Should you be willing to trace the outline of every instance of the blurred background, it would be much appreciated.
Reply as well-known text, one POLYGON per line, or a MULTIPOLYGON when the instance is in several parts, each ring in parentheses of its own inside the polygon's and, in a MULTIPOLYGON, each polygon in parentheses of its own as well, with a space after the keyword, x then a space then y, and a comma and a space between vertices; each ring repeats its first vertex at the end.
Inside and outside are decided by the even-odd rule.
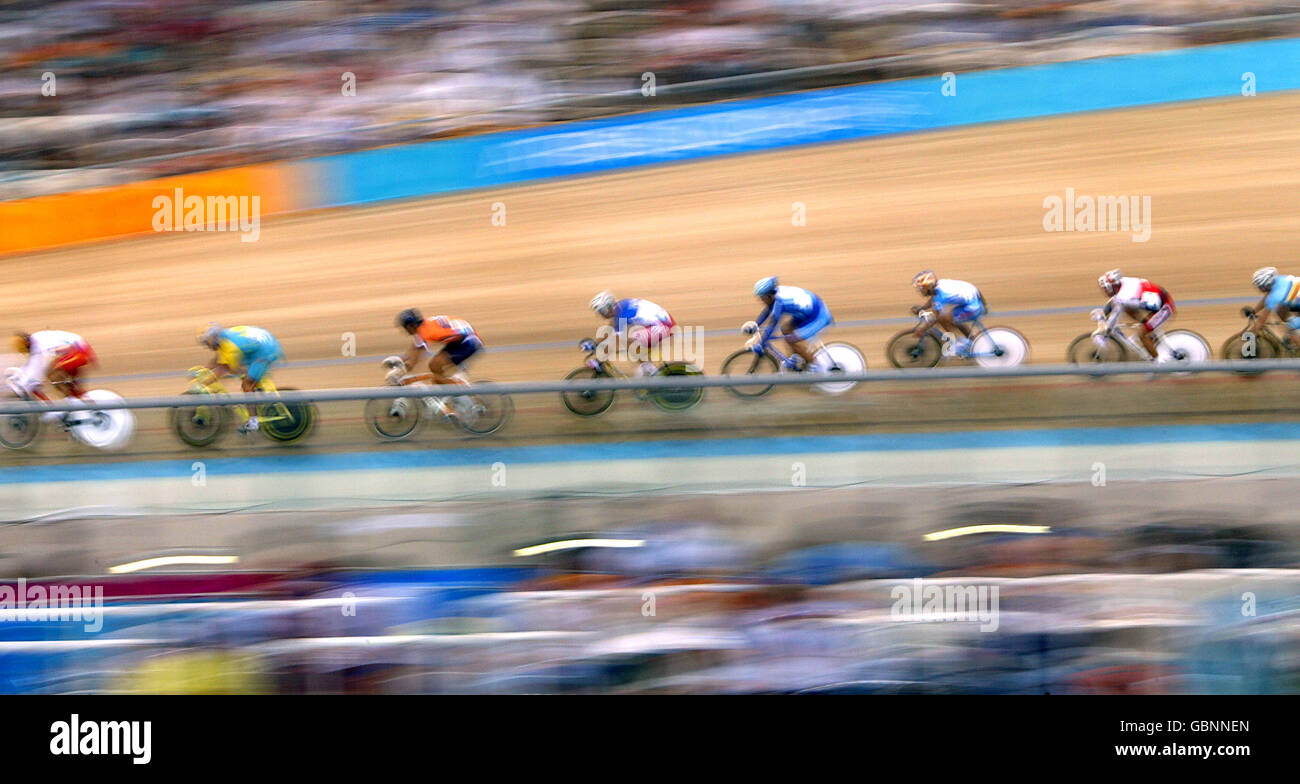
MULTIPOLYGON (((484 440, 432 425, 404 444, 378 443, 359 402, 322 404, 316 433, 292 447, 232 436, 206 450, 178 443, 165 409, 142 411, 129 449, 105 454, 47 432, 30 449, 0 452, 0 691, 14 693, 1292 693, 1300 691, 1300 427, 1292 377, 1220 375, 1175 378, 890 381, 834 398, 791 387, 748 402, 715 388, 694 411, 668 415, 624 394, 607 415, 580 420, 551 395, 520 395, 511 425, 484 440), (974 618, 899 612, 896 589, 922 585, 997 589, 996 630, 974 618), (7 595, 47 596, 60 585, 102 589, 102 628, 15 606, 7 595)), ((491 188, 436 198, 338 199, 319 210, 273 209, 257 243, 215 233, 150 235, 38 248, 0 257, 5 327, 72 329, 88 336, 102 358, 91 379, 129 396, 181 392, 184 368, 206 359, 191 337, 209 319, 272 328, 290 356, 276 380, 305 389, 378 385, 378 359, 403 347, 391 318, 413 304, 471 319, 491 349, 472 374, 499 380, 559 379, 582 362, 574 343, 596 329, 586 300, 602 287, 659 301, 706 336, 707 374, 741 344, 734 327, 755 314, 750 282, 771 273, 824 294, 837 316, 836 339, 853 340, 879 369, 887 337, 912 325, 910 275, 925 266, 975 281, 1032 342, 1035 362, 1057 362, 1099 301, 1095 276, 1119 263, 1168 286, 1180 304, 1179 325, 1200 330, 1216 350, 1240 329, 1251 269, 1291 258, 1300 232, 1299 102, 1293 89, 1234 102, 1242 69, 1225 68, 1218 99, 991 124, 491 188), (1069 187, 1088 193, 1155 194, 1155 233, 1141 246, 1125 235, 1044 233, 1041 200, 1069 187), (791 202, 808 205, 808 225, 791 224, 791 202), (490 220, 496 202, 509 205, 509 227, 490 220)), ((43 209, 74 231, 122 210, 109 187, 171 193, 148 179, 370 150, 567 123, 646 111, 645 74, 653 74, 657 110, 843 86, 971 72, 1300 36, 1300 4, 1281 2, 1162 0, 916 2, 912 0, 569 0, 306 2, 96 0, 0 3, 0 215, 7 233, 43 209), (357 76, 356 95, 339 101, 344 73, 357 76), (41 94, 43 73, 57 75, 57 95, 41 94)), ((449 160, 348 158, 374 180, 457 169, 449 160)), ((1095 86, 1067 81, 1044 88, 1064 101, 1095 86)))
POLYGON ((197 0, 7 0, 0 7, 0 101, 0 196, 12 198, 225 166, 597 116, 644 108, 642 73, 655 74, 657 107, 883 79, 1163 50, 1185 46, 1298 34, 1300 5, 1274 0, 999 0, 941 3, 918 0, 416 0, 220 2, 197 0), (31 71, 57 73, 58 93, 53 101, 29 88, 31 71), (364 85, 350 102, 337 102, 341 64, 364 85))

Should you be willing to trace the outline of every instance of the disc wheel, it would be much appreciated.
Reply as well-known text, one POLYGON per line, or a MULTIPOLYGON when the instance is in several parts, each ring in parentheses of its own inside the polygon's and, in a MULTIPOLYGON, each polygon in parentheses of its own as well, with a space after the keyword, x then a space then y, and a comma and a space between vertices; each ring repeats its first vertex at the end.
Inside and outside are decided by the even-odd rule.
MULTIPOLYGON (((604 412, 612 405, 616 392, 611 389, 585 389, 574 391, 566 391, 561 393, 562 400, 567 409, 576 415, 586 417, 594 416, 604 412)), ((590 367, 580 367, 569 373, 564 380, 591 380, 609 378, 606 374, 590 367)))
MULTIPOLYGON (((654 390, 651 399, 662 410, 673 412, 686 410, 698 404, 702 399, 704 392, 704 387, 685 387, 654 390)), ((698 367, 684 362, 673 362, 665 365, 657 372, 656 376, 699 376, 704 374, 698 367)))
POLYGON ((262 404, 257 407, 260 429, 269 439, 282 443, 286 443, 298 440, 306 436, 312 428, 317 417, 315 406, 309 403, 289 402, 277 400, 262 404))
MULTIPOLYGON (((780 368, 775 358, 768 353, 758 354, 749 349, 742 349, 730 355, 724 362, 721 370, 722 376, 739 377, 750 375, 776 374, 780 368)), ((743 399, 757 398, 768 393, 775 385, 765 385, 741 386, 727 386, 728 391, 743 399)))
POLYGON ((981 367, 992 368, 1017 366, 1023 363, 1029 356, 1029 343, 1018 331, 1005 327, 993 327, 978 335, 973 341, 972 350, 975 360, 981 367))

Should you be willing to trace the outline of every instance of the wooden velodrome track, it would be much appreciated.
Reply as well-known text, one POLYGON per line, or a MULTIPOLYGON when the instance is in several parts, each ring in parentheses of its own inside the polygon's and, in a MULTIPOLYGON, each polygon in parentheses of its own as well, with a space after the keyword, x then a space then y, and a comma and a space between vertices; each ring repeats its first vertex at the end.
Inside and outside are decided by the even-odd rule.
MULTIPOLYGON (((997 313, 1100 305, 1096 277, 1111 266, 1161 282, 1183 306, 1174 325, 1201 331, 1214 350, 1241 325, 1237 304, 1187 305, 1197 299, 1251 298, 1250 272, 1262 264, 1300 265, 1300 94, 1283 94, 1038 120, 730 158, 388 205, 266 219, 258 242, 243 243, 232 233, 176 233, 6 258, 0 289, 4 329, 71 329, 88 337, 99 353, 105 385, 127 396, 180 392, 185 369, 206 359, 193 334, 210 320, 267 327, 279 337, 291 362, 340 360, 350 332, 359 357, 398 352, 405 340, 392 324, 396 311, 411 305, 471 320, 491 348, 560 342, 567 346, 487 353, 472 369, 476 377, 498 380, 557 379, 579 362, 574 343, 598 325, 586 302, 600 288, 651 299, 669 308, 680 323, 714 330, 736 327, 759 310, 749 291, 755 278, 770 274, 821 293, 840 322, 904 317, 916 299, 908 282, 923 267, 978 283, 994 309, 989 324, 1006 323, 1029 337, 1035 362, 1062 362, 1067 342, 1092 326, 1082 312, 1001 316, 997 313), (1077 194, 1151 196, 1150 241, 1134 242, 1131 233, 1049 233, 1043 229, 1044 198, 1077 194), (506 226, 492 225, 494 203, 505 205, 506 226), (806 226, 792 225, 795 202, 806 208, 806 226)), ((1284 406, 1291 382, 1197 379, 1187 411, 1284 406)), ((334 362, 280 369, 278 383, 303 388, 370 386, 382 380, 376 362, 334 362)), ((832 334, 861 346, 871 367, 884 367, 883 345, 900 324, 837 328, 832 334)), ((709 373, 742 341, 739 335, 708 338, 703 363, 709 373)), ((519 403, 566 421, 553 397, 519 403)), ((1053 397, 1024 391, 1019 414, 1053 397)), ((1155 387, 1114 384, 1138 399, 1155 387)))

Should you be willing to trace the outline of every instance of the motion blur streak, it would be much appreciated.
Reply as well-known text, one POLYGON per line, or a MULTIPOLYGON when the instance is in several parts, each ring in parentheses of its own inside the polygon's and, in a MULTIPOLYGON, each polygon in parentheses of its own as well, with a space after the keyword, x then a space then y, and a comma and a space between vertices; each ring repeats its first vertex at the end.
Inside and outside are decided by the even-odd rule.
MULTIPOLYGON (((1239 309, 1260 299, 1251 272, 1292 259, 1300 229, 1300 80, 1295 6, 1266 0, 1148 5, 995 0, 963 4, 763 0, 270 3, 266 2, 71 1, 3 4, 0 33, 0 250, 13 273, 0 280, 5 329, 21 334, 0 369, 28 363, 32 332, 66 330, 85 338, 86 382, 126 397, 194 391, 221 341, 194 335, 211 322, 261 327, 284 348, 273 382, 282 390, 380 386, 390 370, 378 361, 413 346, 394 318, 412 307, 482 339, 465 372, 474 380, 555 380, 593 370, 577 347, 602 325, 587 304, 601 290, 655 302, 698 337, 699 369, 711 376, 747 344, 739 326, 759 316, 753 281, 773 276, 825 299, 828 340, 854 344, 870 369, 889 367, 891 338, 912 324, 917 271, 972 284, 988 307, 990 323, 1023 336, 1024 362, 1063 362, 1069 346, 1090 346, 1099 275, 1117 266, 1169 289, 1173 328, 1198 331, 1217 356, 1261 337, 1239 309), (257 232, 218 232, 197 205, 259 204, 257 232)), ((200 448, 176 424, 221 422, 223 407, 202 396, 187 420, 175 411, 140 411, 117 452, 64 436, 85 422, 0 419, 0 435, 37 435, 0 451, 0 693, 833 693, 1160 694, 1300 692, 1300 412, 1291 371, 1255 375, 1244 372, 1147 378, 887 381, 833 396, 791 387, 743 400, 718 387, 685 411, 622 393, 607 411, 583 415, 553 395, 522 396, 501 430, 471 438, 462 409, 433 412, 403 441, 375 426, 410 411, 322 402, 309 434, 289 444, 265 436, 291 416, 269 402, 268 422, 200 448)), ((7 372, 0 393, 24 394, 26 376, 7 372)))

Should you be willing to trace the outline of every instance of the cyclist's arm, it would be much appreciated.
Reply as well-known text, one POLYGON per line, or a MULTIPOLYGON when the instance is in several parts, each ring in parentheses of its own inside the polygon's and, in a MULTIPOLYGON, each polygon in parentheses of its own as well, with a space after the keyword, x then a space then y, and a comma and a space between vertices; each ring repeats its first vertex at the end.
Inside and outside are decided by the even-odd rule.
MULTIPOLYGON (((919 313, 925 311, 934 311, 934 295, 931 295, 921 304, 915 312, 919 313)), ((919 336, 925 332, 930 326, 933 320, 927 319, 918 324, 916 328, 913 330, 913 334, 919 336)))
POLYGON ((763 333, 762 342, 765 344, 770 341, 772 335, 776 330, 783 315, 778 301, 774 303, 771 307, 765 309, 757 321, 760 326, 770 318, 770 322, 763 333))
POLYGON ((402 356, 402 360, 406 369, 411 370, 415 364, 425 352, 430 350, 427 345, 423 345, 413 342, 411 346, 402 356))
POLYGON ((50 365, 52 364, 53 356, 45 351, 33 351, 29 356, 21 371, 22 386, 32 393, 41 386, 45 379, 50 365))
POLYGON ((1269 295, 1266 294, 1254 307, 1246 309, 1258 319, 1261 325, 1266 324, 1269 318, 1274 312, 1274 308, 1269 306, 1269 295))
POLYGON ((218 347, 211 362, 206 366, 218 378, 230 374, 237 374, 242 364, 243 354, 236 345, 224 340, 218 347))

